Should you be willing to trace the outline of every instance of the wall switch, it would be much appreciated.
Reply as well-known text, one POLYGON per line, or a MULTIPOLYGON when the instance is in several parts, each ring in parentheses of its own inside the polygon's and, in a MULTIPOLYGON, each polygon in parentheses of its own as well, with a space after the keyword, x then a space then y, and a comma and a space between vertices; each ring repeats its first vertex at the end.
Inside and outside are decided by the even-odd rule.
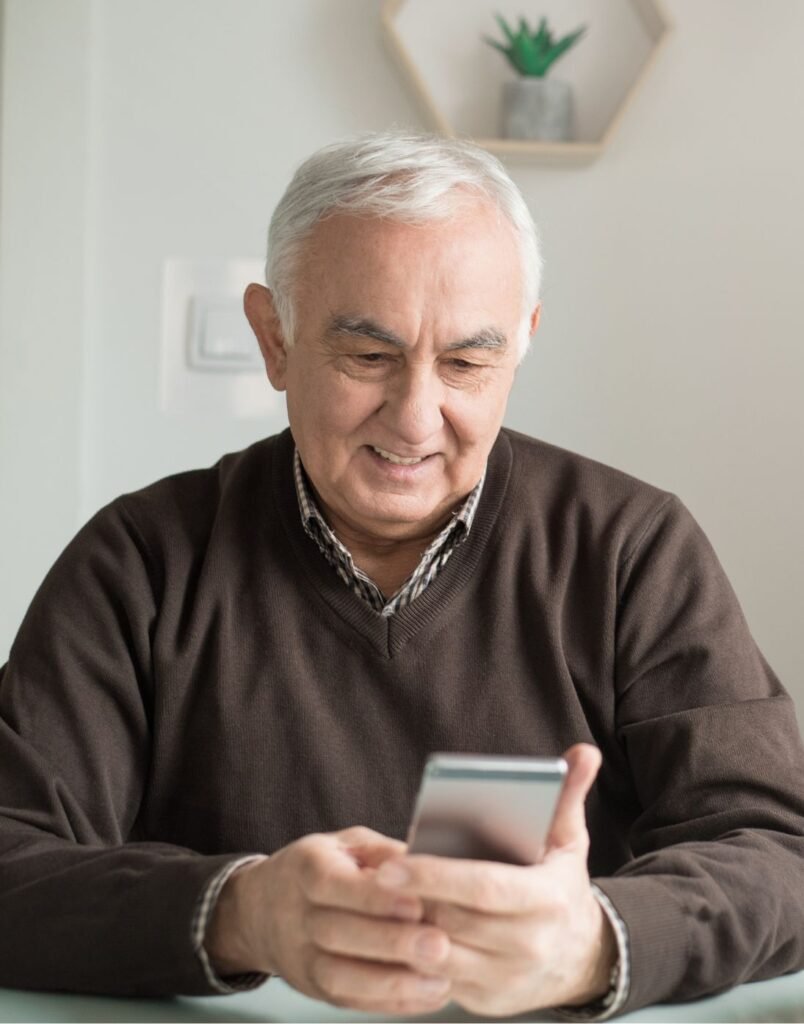
POLYGON ((189 336, 188 361, 190 367, 197 370, 217 372, 264 372, 264 366, 258 344, 243 311, 241 299, 227 296, 217 297, 195 296, 192 301, 191 321, 192 325, 189 336))
POLYGON ((160 380, 160 406, 168 415, 228 415, 239 418, 262 418, 276 431, 287 425, 284 399, 269 384, 257 341, 243 312, 243 293, 249 283, 263 281, 263 260, 256 258, 212 261, 173 259, 165 261, 163 272, 163 311, 160 380))

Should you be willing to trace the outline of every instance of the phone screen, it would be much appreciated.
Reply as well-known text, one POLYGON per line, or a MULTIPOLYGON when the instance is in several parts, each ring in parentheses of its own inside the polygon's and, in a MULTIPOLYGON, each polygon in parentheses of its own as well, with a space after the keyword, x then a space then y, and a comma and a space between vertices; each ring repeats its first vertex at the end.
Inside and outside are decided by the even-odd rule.
POLYGON ((501 757, 482 755, 433 754, 426 764, 408 837, 409 852, 519 864, 536 864, 542 859, 546 839, 567 769, 564 759, 501 757))

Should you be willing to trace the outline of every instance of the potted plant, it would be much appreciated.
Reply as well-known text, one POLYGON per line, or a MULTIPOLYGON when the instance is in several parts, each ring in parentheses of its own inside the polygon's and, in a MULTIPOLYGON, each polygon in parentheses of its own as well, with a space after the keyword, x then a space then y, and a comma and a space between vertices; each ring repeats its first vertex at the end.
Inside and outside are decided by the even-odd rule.
POLYGON ((502 114, 503 137, 549 141, 566 141, 572 137, 572 92, 569 83, 559 80, 545 78, 551 66, 577 42, 585 32, 585 25, 559 39, 554 39, 544 16, 534 32, 524 17, 520 18, 518 30, 514 31, 499 13, 496 18, 505 37, 504 43, 486 36, 484 40, 503 53, 519 75, 518 79, 505 83, 503 91, 502 114))

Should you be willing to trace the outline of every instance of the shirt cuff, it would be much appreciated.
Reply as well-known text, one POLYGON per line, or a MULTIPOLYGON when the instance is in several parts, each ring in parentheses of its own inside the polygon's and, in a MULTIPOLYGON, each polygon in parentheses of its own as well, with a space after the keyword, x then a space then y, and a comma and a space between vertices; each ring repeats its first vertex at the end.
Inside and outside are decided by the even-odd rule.
POLYGON ((593 883, 592 887, 593 893, 611 925, 616 939, 618 954, 616 977, 608 993, 594 1003, 583 1007, 564 1007, 556 1011, 564 1020, 580 1022, 605 1021, 619 1013, 628 998, 630 983, 630 953, 627 927, 607 895, 593 883))
POLYGON ((224 979, 219 976, 212 966, 204 946, 204 941, 208 924, 220 894, 225 884, 234 872, 247 864, 267 859, 264 855, 251 855, 234 860, 228 864, 209 881, 198 902, 194 914, 191 931, 193 947, 202 965, 206 979, 211 987, 220 994, 230 994, 255 988, 262 984, 270 976, 264 973, 253 972, 230 976, 224 979))

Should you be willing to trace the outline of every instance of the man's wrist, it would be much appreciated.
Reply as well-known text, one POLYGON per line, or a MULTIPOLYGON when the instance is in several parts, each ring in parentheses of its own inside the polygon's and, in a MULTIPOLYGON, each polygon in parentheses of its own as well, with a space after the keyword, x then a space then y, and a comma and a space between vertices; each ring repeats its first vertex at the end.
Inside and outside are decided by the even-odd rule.
POLYGON ((612 988, 612 978, 618 967, 619 961, 618 945, 613 926, 595 893, 596 924, 588 971, 576 996, 565 1005, 569 1007, 584 1007, 598 1004, 608 996, 612 988))
POLYGON ((604 1021, 621 1012, 627 1001, 630 988, 630 958, 628 934, 626 926, 616 909, 602 889, 593 882, 592 890, 607 920, 614 937, 616 949, 615 960, 609 976, 608 990, 597 998, 583 1005, 566 1005, 556 1012, 565 1020, 579 1022, 604 1021))
POLYGON ((593 986, 594 994, 586 1001, 599 1003, 608 998, 615 987, 619 971, 619 954, 617 940, 610 920, 601 907, 600 911, 602 919, 602 930, 600 945, 600 953, 594 973, 593 986))
POLYGON ((239 864, 225 880, 212 907, 203 940, 203 949, 213 970, 221 977, 245 974, 253 972, 274 973, 271 966, 257 962, 256 945, 251 939, 250 913, 255 904, 252 872, 262 864, 266 857, 261 857, 239 864))

